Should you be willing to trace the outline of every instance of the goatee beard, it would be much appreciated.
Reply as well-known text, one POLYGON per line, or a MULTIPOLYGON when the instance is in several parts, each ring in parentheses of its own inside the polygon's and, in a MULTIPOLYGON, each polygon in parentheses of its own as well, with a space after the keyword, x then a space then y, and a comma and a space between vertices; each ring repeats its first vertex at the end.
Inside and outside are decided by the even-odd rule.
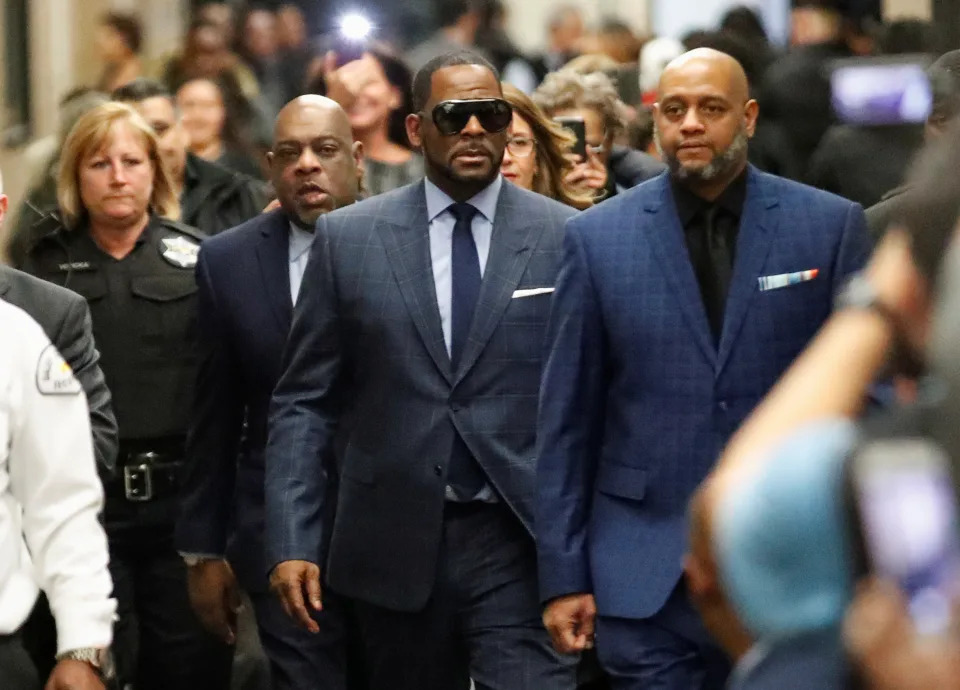
POLYGON ((656 147, 662 158, 666 163, 672 175, 677 179, 683 182, 711 182, 721 178, 737 167, 742 160, 747 149, 749 139, 745 129, 741 127, 729 147, 724 151, 714 156, 708 164, 699 168, 693 168, 683 165, 675 155, 666 155, 661 146, 659 134, 655 137, 656 147))

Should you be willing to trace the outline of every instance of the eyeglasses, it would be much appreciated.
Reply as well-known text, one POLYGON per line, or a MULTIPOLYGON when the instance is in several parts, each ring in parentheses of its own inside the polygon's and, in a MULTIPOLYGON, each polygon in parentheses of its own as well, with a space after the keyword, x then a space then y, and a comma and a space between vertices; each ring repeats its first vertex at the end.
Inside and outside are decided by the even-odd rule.
POLYGON ((508 127, 512 119, 512 109, 508 102, 501 99, 478 99, 476 100, 450 100, 439 103, 432 111, 432 120, 442 135, 449 136, 457 134, 465 128, 472 117, 476 117, 485 131, 489 133, 500 133, 508 127))
POLYGON ((511 155, 518 158, 525 158, 531 156, 536 147, 536 143, 534 139, 526 137, 511 137, 505 146, 511 155))

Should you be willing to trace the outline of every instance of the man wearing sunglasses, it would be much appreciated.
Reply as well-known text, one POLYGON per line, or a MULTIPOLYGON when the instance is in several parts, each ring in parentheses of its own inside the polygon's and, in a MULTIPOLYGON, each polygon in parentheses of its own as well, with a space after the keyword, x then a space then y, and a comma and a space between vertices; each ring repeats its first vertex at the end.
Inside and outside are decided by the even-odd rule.
POLYGON ((471 677, 479 690, 564 690, 574 688, 576 656, 556 653, 541 622, 533 531, 535 423, 542 350, 550 299, 558 269, 563 225, 574 210, 503 181, 499 174, 512 114, 494 68, 477 56, 461 52, 432 60, 416 75, 413 91, 415 113, 406 120, 410 140, 423 151, 427 180, 320 217, 272 405, 266 463, 266 511, 268 559, 276 588, 294 617, 309 625, 309 610, 322 607, 324 585, 353 600, 372 690, 467 690, 471 677), (321 563, 318 551, 324 528, 326 486, 337 475, 339 492, 328 557, 321 563))

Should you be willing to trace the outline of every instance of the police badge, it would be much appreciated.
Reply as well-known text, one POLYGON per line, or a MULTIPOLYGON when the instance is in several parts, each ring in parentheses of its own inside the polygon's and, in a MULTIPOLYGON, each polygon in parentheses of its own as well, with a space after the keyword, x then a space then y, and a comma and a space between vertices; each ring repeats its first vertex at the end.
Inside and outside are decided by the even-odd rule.
POLYGON ((175 238, 166 238, 162 240, 162 245, 161 256, 169 263, 180 268, 193 268, 196 264, 200 246, 182 237, 175 238))

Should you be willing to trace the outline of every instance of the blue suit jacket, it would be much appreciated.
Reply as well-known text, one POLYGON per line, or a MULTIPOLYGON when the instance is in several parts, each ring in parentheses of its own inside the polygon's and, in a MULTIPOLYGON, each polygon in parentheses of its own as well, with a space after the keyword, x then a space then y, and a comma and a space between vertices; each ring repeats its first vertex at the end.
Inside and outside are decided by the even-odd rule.
POLYGON ((733 274, 719 347, 714 343, 666 173, 571 220, 567 226, 561 270, 551 310, 547 357, 540 400, 537 529, 542 599, 547 600, 569 593, 593 592, 601 615, 641 619, 657 613, 678 581, 686 545, 685 510, 689 496, 711 468, 729 438, 813 336, 831 312, 834 293, 847 275, 863 266, 870 247, 862 208, 848 201, 750 168, 733 274), (769 291, 759 290, 759 277, 819 269, 816 279, 769 291))
POLYGON ((188 465, 176 533, 178 551, 216 555, 226 554, 244 587, 255 592, 265 590, 267 569, 264 563, 264 449, 267 439, 267 415, 270 398, 280 372, 280 363, 292 315, 289 275, 289 219, 281 210, 258 217, 203 242, 197 265, 201 359, 191 426, 187 442, 188 465))
POLYGON ((326 520, 321 510, 330 471, 340 472, 340 486, 325 573, 329 584, 339 593, 391 609, 413 611, 423 608, 433 588, 442 535, 448 467, 455 433, 460 435, 505 503, 532 535, 535 476, 536 408, 550 295, 514 293, 519 289, 553 288, 557 276, 564 223, 574 210, 506 182, 500 191, 489 254, 471 329, 458 369, 453 369, 445 347, 432 267, 424 185, 420 182, 321 217, 284 356, 285 371, 277 387, 271 409, 266 481, 268 566, 294 558, 320 562, 319 546, 326 520))

